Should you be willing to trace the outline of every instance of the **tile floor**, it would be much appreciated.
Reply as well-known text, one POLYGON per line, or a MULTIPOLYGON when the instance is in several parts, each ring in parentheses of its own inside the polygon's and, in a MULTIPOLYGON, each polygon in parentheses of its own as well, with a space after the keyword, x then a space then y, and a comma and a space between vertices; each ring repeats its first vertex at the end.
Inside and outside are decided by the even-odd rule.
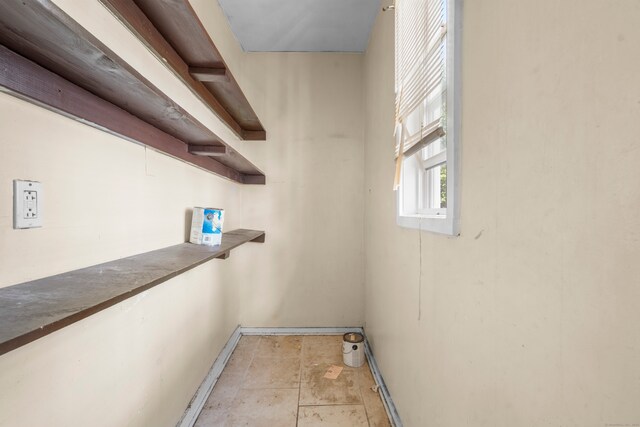
POLYGON ((294 426, 307 427, 323 426, 346 427, 370 426, 374 427, 391 426, 379 395, 371 389, 375 383, 367 364, 360 368, 350 368, 344 365, 341 352, 342 336, 243 336, 237 346, 199 416, 196 423, 197 427, 223 426, 280 427, 294 426), (342 373, 334 380, 323 378, 330 365, 344 366, 342 373))

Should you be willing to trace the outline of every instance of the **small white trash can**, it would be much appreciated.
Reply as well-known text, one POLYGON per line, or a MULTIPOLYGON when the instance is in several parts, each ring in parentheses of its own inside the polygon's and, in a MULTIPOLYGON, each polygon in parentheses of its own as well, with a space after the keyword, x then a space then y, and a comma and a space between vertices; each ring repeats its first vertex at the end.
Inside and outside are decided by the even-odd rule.
POLYGON ((347 333, 343 335, 343 343, 342 348, 344 364, 351 367, 361 367, 364 363, 365 358, 364 349, 364 338, 362 334, 358 333, 347 333))

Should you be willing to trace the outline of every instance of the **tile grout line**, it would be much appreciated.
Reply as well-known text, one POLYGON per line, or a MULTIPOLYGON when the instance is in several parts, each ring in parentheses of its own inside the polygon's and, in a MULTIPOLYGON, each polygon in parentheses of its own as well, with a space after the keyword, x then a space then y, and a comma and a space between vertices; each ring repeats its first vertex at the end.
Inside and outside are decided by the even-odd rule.
MULTIPOLYGON (((249 370, 258 352, 262 338, 263 337, 260 337, 252 352, 250 359, 245 369, 244 373, 242 377, 242 381, 241 385, 238 390, 248 390, 250 389, 244 387, 249 370)), ((234 399, 235 401, 235 397, 234 395, 234 399)), ((236 394, 237 396, 237 391, 236 394)))
POLYGON ((321 403, 317 404, 299 405, 302 407, 317 407, 321 406, 325 407, 325 406, 329 407, 334 406, 364 406, 364 404, 350 403, 321 403))
MULTIPOLYGON (((365 400, 362 391, 363 382, 364 380, 362 376, 362 372, 360 369, 364 368, 366 363, 366 369, 370 368, 365 356, 365 363, 356 371, 358 382, 358 392, 360 396, 360 400, 365 412, 366 419, 368 427, 371 427, 371 423, 369 417, 367 409, 367 405, 365 404, 365 400)), ((343 364, 344 362, 344 352, 343 354, 343 364)))
POLYGON ((302 365, 304 358, 304 336, 301 336, 301 345, 300 356, 299 373, 298 392, 298 396, 296 416, 296 427, 298 427, 299 423, 300 407, 300 400, 302 380, 302 365))
MULTIPOLYGON (((240 386, 236 389, 233 395, 231 402, 231 407, 227 408, 223 421, 223 425, 226 425, 228 419, 230 414, 230 410, 233 406, 238 395, 241 390, 245 390, 243 386, 245 382, 246 376, 248 375, 249 369, 257 352, 260 341, 263 339, 260 337, 256 346, 253 350, 249 361, 246 367, 245 367, 240 386)), ((229 358, 230 361, 237 348, 237 344, 236 347, 229 358)), ((237 342, 239 343, 243 336, 241 334, 240 340, 237 342)))

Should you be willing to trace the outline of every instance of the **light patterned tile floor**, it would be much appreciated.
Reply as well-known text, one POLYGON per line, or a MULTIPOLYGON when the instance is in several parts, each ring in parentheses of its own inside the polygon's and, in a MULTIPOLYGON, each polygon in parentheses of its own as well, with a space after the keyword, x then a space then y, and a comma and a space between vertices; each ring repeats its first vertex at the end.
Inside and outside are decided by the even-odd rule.
POLYGON ((379 394, 371 389, 375 382, 367 364, 360 368, 351 368, 343 365, 341 349, 342 336, 243 336, 214 388, 196 422, 196 427, 275 426, 282 427, 293 426, 350 426, 388 427, 390 424, 379 394), (344 366, 342 372, 335 381, 323 377, 330 365, 344 366))

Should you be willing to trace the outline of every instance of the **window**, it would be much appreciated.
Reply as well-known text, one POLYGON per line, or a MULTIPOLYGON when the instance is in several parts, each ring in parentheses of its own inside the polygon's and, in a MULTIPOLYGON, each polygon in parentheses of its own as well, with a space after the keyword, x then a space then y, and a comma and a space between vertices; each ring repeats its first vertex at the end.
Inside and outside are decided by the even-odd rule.
POLYGON ((397 0, 395 8, 396 32, 395 38, 396 108, 396 174, 394 187, 397 191, 397 217, 399 225, 453 235, 458 235, 459 207, 457 185, 459 141, 459 93, 461 0, 397 0))

